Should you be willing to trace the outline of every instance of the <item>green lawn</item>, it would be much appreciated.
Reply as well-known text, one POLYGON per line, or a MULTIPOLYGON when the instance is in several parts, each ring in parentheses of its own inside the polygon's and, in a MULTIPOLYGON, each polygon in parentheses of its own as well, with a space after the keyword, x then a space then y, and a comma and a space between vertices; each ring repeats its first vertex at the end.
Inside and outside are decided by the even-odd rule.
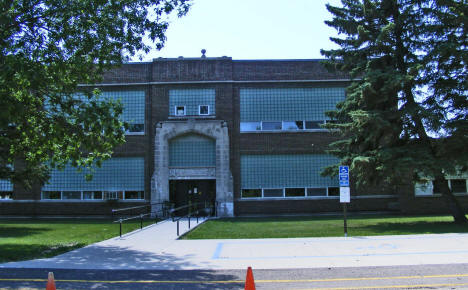
MULTIPOLYGON (((0 262, 4 262, 26 260, 38 258, 50 257, 103 240, 111 238, 119 235, 119 224, 108 220, 29 220, 0 220, 0 262)), ((123 234, 139 228, 140 224, 139 220, 134 220, 123 223, 122 228, 123 234)), ((154 220, 144 222, 144 226, 154 223, 154 220)))
MULTIPOLYGON (((286 217, 264 218, 233 218, 213 220, 208 221, 198 227, 183 237, 183 239, 242 239, 265 238, 322 237, 335 237, 344 235, 343 228, 343 217, 335 216, 337 217, 286 217)), ((459 225, 452 223, 453 218, 448 216, 425 216, 411 217, 389 216, 376 216, 363 215, 359 216, 353 216, 348 218, 348 236, 396 235, 415 234, 452 233, 468 232, 468 225, 459 225)))

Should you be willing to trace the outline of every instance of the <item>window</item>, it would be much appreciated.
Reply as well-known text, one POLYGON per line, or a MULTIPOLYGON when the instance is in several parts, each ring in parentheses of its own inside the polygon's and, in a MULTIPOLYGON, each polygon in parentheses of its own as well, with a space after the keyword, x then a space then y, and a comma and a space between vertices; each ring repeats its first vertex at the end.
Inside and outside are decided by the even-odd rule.
POLYGON ((324 120, 310 121, 305 121, 300 120, 296 121, 269 121, 247 122, 240 122, 240 132, 259 131, 293 131, 316 130, 328 130, 321 127, 322 124, 326 124, 324 120))
MULTIPOLYGON (((144 191, 104 191, 82 191, 42 191, 42 200, 83 200, 87 201, 94 200, 113 199, 138 200, 144 200, 144 191)), ((0 199, 2 199, 2 194, 0 191, 0 199)), ((7 197, 3 199, 8 199, 7 197)))
POLYGON ((59 191, 44 191, 46 192, 42 192, 42 199, 60 200, 61 198, 61 192, 59 191))
POLYGON ((307 188, 307 196, 326 196, 327 194, 327 188, 307 188))
POLYGON ((144 124, 130 124, 129 127, 128 131, 126 132, 131 133, 139 133, 144 132, 144 124))
POLYGON ((112 200, 119 199, 119 192, 111 191, 113 192, 105 191, 104 194, 104 199, 108 200, 112 200))
POLYGON ((283 130, 303 130, 304 128, 304 122, 302 121, 283 121, 283 130))
POLYGON ((194 134, 188 134, 171 139, 168 143, 169 147, 169 167, 216 167, 216 141, 213 139, 205 136, 194 134))
POLYGON ((169 89, 169 116, 201 116, 214 115, 216 114, 215 110, 216 110, 215 102, 216 90, 214 89, 169 89), (179 113, 173 108, 178 108, 180 107, 184 107, 184 111, 179 113))
POLYGON ((286 188, 285 191, 285 196, 288 197, 301 197, 305 196, 305 189, 303 188, 286 188))
POLYGON ((175 115, 178 116, 184 116, 186 115, 185 106, 176 106, 175 109, 175 115))
POLYGON ((282 122, 262 122, 262 130, 266 130, 270 131, 275 130, 282 130, 282 122))
POLYGON ((305 129, 309 130, 310 129, 324 129, 319 126, 325 122, 323 121, 305 121, 305 129))
MULTIPOLYGON (((453 193, 465 193, 466 191, 466 183, 465 179, 452 179, 446 181, 448 184, 449 188, 451 188, 453 193)), ((432 181, 433 187, 433 194, 440 194, 443 192, 442 191, 439 186, 436 182, 432 181)))
POLYGON ((286 121, 307 120, 311 121, 316 120, 323 120, 327 119, 325 112, 335 109, 337 103, 345 99, 345 87, 324 87, 306 88, 302 88, 240 88, 239 91, 239 113, 240 121, 286 121))
POLYGON ((257 198, 262 197, 261 189, 242 189, 242 198, 257 198))
POLYGON ((62 199, 65 200, 72 200, 70 199, 77 200, 77 199, 80 200, 81 198, 81 192, 79 191, 66 191, 62 192, 62 199))
POLYGON ((199 115, 209 115, 209 105, 200 105, 199 108, 199 115))
POLYGON ((257 131, 261 130, 261 122, 241 122, 240 125, 240 131, 257 131))
MULTIPOLYGON (((86 174, 90 172, 86 170, 79 171, 70 165, 68 165, 62 170, 55 169, 51 171, 51 177, 48 183, 45 184, 42 189, 43 192, 84 192, 83 200, 96 199, 102 199, 103 191, 111 192, 116 191, 144 191, 144 167, 145 162, 143 157, 116 157, 102 162, 101 167, 93 167, 93 176, 92 180, 86 180, 86 174)), ((74 197, 69 193, 64 199, 68 197, 74 197)))
POLYGON ((466 179, 451 179, 450 181, 450 185, 453 193, 467 193, 466 179))
POLYGON ((339 187, 323 187, 321 188, 273 188, 251 189, 242 189, 242 198, 279 198, 302 197, 320 197, 325 198, 328 196, 339 196, 340 194, 339 187))
POLYGON ((311 192, 306 196, 306 188, 315 188, 322 191, 322 196, 326 199, 326 189, 329 187, 336 187, 339 183, 337 178, 324 177, 320 175, 321 169, 337 161, 335 157, 329 155, 321 154, 241 154, 240 167, 240 173, 241 188, 263 188, 263 197, 281 197, 288 198, 296 196, 304 197, 314 194, 320 194, 311 192), (279 189, 279 192, 270 191, 270 189, 279 189), (283 193, 286 188, 286 193, 282 194, 281 189, 283 193))
POLYGON ((415 190, 415 192, 414 190, 416 196, 429 196, 433 194, 433 182, 432 182, 429 180, 421 180, 420 182, 416 182, 414 186, 415 190))
MULTIPOLYGON (((103 91, 99 99, 104 100, 116 100, 120 101, 123 107, 122 113, 120 116, 120 120, 128 123, 131 125, 125 133, 131 135, 137 133, 144 133, 145 113, 145 91, 103 91)), ((81 93, 79 93, 75 96, 86 103, 90 103, 88 97, 81 93)))
POLYGON ((339 187, 329 187, 328 190, 328 196, 340 196, 340 191, 339 187))
POLYGON ((125 199, 128 200, 144 199, 144 192, 142 191, 126 191, 125 194, 125 199))
POLYGON ((282 197, 284 196, 282 187, 281 189, 264 189, 263 191, 264 197, 282 197))
POLYGON ((0 192, 0 200, 8 200, 12 199, 12 192, 0 192))
POLYGON ((101 191, 84 191, 83 194, 83 199, 86 200, 102 200, 103 195, 101 191))
MULTIPOLYGON (((414 188, 414 192, 416 196, 422 196, 441 195, 442 191, 439 185, 433 180, 428 180, 426 181, 416 182, 414 188)), ((454 193, 463 194, 467 194, 467 184, 466 179, 460 179, 449 179, 446 181, 444 181, 452 191, 454 193)))

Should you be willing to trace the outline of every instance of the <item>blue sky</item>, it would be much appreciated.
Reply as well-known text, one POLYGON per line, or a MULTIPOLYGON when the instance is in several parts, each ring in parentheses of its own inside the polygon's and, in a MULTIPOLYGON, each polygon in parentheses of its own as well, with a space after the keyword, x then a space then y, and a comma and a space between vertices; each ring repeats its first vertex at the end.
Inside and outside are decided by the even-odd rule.
POLYGON ((321 47, 327 49, 335 47, 329 39, 332 35, 336 36, 336 32, 324 24, 324 20, 331 19, 331 15, 325 8, 326 2, 339 7, 340 0, 195 0, 192 8, 186 16, 172 20, 166 35, 167 39, 166 46, 160 51, 153 51, 142 59, 146 61, 159 57, 200 57, 202 47, 207 50, 207 57, 229 56, 235 59, 296 59, 323 58, 320 54, 321 47))

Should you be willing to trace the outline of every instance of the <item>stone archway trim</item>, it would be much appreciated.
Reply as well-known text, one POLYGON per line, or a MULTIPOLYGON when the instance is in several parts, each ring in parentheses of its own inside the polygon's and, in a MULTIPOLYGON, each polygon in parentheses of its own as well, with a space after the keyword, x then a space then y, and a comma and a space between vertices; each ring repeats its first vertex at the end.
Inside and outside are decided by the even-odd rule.
MULTIPOLYGON (((181 135, 190 134, 197 134, 213 138, 216 142, 216 166, 215 170, 216 186, 216 199, 218 206, 217 211, 219 216, 233 216, 233 190, 232 175, 230 171, 229 156, 229 139, 228 130, 225 121, 211 120, 191 120, 187 121, 171 121, 161 122, 157 124, 155 133, 154 170, 151 183, 151 199, 152 203, 157 203, 169 201, 169 181, 170 177, 169 160, 169 140, 181 135)), ((156 210, 157 206, 152 209, 156 210)))

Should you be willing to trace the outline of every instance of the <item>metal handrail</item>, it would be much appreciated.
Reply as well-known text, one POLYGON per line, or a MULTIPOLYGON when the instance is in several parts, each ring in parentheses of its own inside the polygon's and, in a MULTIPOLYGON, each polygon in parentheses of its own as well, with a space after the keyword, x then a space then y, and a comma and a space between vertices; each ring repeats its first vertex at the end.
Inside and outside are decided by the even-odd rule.
MULTIPOLYGON (((113 221, 113 223, 119 222, 119 234, 121 238, 122 236, 122 223, 125 221, 140 218, 140 229, 144 228, 143 227, 143 217, 148 216, 152 215, 150 214, 161 212, 164 216, 167 212, 167 208, 163 207, 162 209, 157 210, 153 212, 142 214, 137 215, 124 218, 120 218, 117 220, 113 221)), ((146 208, 153 205, 164 205, 168 204, 164 202, 159 202, 157 203, 152 203, 140 206, 131 207, 120 209, 112 209, 112 216, 113 216, 115 212, 127 211, 128 210, 143 208, 146 208)))
MULTIPOLYGON (((152 213, 156 213, 160 212, 164 215, 169 213, 173 222, 177 222, 177 236, 179 236, 179 221, 184 218, 188 218, 188 222, 189 230, 191 227, 191 219, 196 213, 196 220, 198 225, 199 219, 200 211, 206 211, 207 208, 211 210, 213 206, 215 206, 214 213, 216 216, 216 211, 217 201, 213 202, 215 203, 201 202, 193 203, 189 202, 189 204, 168 210, 168 209, 164 207, 160 209, 153 212, 142 214, 137 215, 124 218, 120 218, 117 220, 113 221, 113 223, 119 223, 119 234, 122 238, 122 223, 125 221, 140 218, 140 229, 144 228, 143 227, 143 217, 151 215, 152 213), (176 217, 175 212, 187 208, 190 209, 186 215, 176 217), (204 203, 204 207, 191 211, 194 207, 199 205, 204 203)), ((167 202, 160 202, 156 203, 152 203, 140 206, 137 206, 119 209, 112 209, 112 215, 117 212, 143 208, 154 205, 167 205, 167 202)))
MULTIPOLYGON (((196 213, 196 220, 198 225, 200 209, 201 210, 206 211, 207 208, 211 210, 212 209, 213 203, 201 202, 193 203, 193 204, 189 202, 189 204, 175 208, 170 210, 171 218, 173 222, 177 222, 177 236, 179 236, 179 221, 184 218, 188 218, 188 225, 189 229, 191 228, 191 224, 190 222, 192 215, 196 213), (190 209, 189 210, 187 214, 176 218, 174 214, 175 212, 186 208, 190 209), (191 209, 195 206, 200 204, 204 204, 206 206, 203 208, 199 208, 195 211, 193 213, 191 209)), ((214 204, 216 206, 217 201, 214 204)))
POLYGON ((129 210, 133 209, 142 208, 154 205, 163 205, 167 203, 163 202, 158 202, 156 203, 151 203, 139 206, 130 207, 118 209, 111 209, 112 213, 123 211, 129 210))
POLYGON ((112 213, 123 211, 134 209, 147 207, 151 205, 147 204, 146 205, 131 207, 120 209, 112 209, 112 213))
POLYGON ((202 204, 206 205, 205 206, 203 209, 207 208, 206 203, 202 202, 198 202, 196 203, 190 203, 186 205, 181 206, 176 208, 171 209, 169 212, 173 221, 177 221, 173 218, 175 217, 174 214, 175 212, 180 210, 183 209, 188 208, 189 210, 189 214, 185 215, 186 216, 179 217, 179 219, 189 215, 191 213, 190 209, 197 205, 202 204))

